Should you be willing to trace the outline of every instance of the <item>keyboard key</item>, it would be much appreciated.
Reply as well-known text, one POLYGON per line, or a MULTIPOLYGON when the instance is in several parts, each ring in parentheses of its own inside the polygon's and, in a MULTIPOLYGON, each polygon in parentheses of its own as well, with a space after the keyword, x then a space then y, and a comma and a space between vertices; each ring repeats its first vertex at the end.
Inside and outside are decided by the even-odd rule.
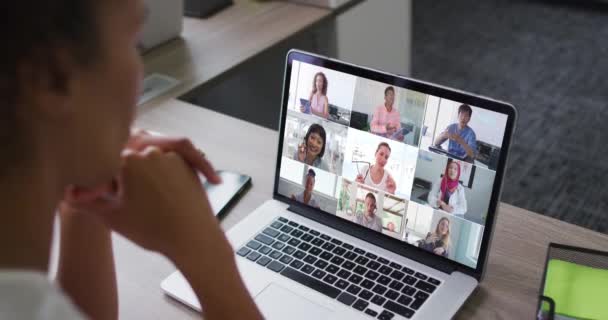
POLYGON ((360 265, 366 265, 369 261, 369 259, 365 257, 361 256, 359 257, 355 260, 355 264, 356 263, 360 265))
POLYGON ((261 255, 260 253, 256 252, 252 252, 247 256, 247 260, 248 259, 252 261, 256 261, 261 255))
POLYGON ((409 307, 414 310, 418 310, 422 305, 425 301, 426 300, 416 299, 410 304, 410 306, 409 307))
POLYGON ((368 268, 372 270, 377 270, 380 266, 381 265, 377 262, 375 261, 371 261, 365 266, 368 268))
POLYGON ((327 236, 329 235, 321 234, 320 236, 323 240, 327 241, 331 240, 331 237, 327 236))
POLYGON ((388 264, 390 263, 389 260, 388 260, 384 258, 380 257, 376 260, 379 262, 383 264, 388 264))
POLYGON ((379 274, 376 272, 371 270, 369 271, 365 274, 365 277, 372 280, 376 280, 378 278, 379 274))
POLYGON ((394 280, 390 283, 389 288, 393 289, 397 291, 400 291, 404 286, 404 284, 398 281, 394 280))
POLYGON ((351 306, 357 310, 362 311, 366 309, 369 304, 368 302, 361 299, 358 300, 351 306))
POLYGON ((308 227, 301 225, 297 228, 305 232, 308 232, 310 229, 308 227))
POLYGON ((306 253, 300 250, 298 250, 292 255, 296 258, 299 259, 303 259, 306 255, 306 253))
POLYGON ((333 274, 337 273, 340 269, 340 268, 334 265, 330 264, 325 270, 327 272, 331 274, 333 274))
POLYGON ((254 241, 253 240, 248 243, 247 242, 247 247, 252 248, 250 249, 256 250, 258 249, 263 245, 259 243, 260 242, 254 241))
POLYGON ((325 241, 319 238, 316 238, 312 240, 311 243, 316 246, 322 246, 325 242, 325 241))
POLYGON ((314 269, 315 268, 310 265, 307 264, 303 267, 302 267, 301 271, 306 274, 311 274, 314 269))
POLYGON ((346 292, 342 292, 338 297, 338 299, 337 300, 349 306, 353 304, 353 303, 356 299, 356 297, 346 292))
POLYGON ((371 309, 367 309, 366 311, 365 309, 365 313, 368 315, 370 315, 370 316, 375 318, 378 314, 377 312, 371 309))
POLYGON ((299 269, 305 264, 301 261, 297 260, 293 260, 290 264, 290 268, 291 267, 297 270, 298 269, 299 269))
POLYGON ((314 230, 311 229, 309 232, 311 234, 315 236, 319 236, 320 234, 318 231, 314 230))
POLYGON ((346 289, 344 288, 348 287, 349 283, 347 281, 340 279, 336 282, 335 286, 339 288, 340 289, 346 289))
POLYGON ((334 276, 330 274, 329 274, 322 280, 325 282, 330 284, 334 284, 337 280, 338 279, 334 276))
POLYGON ((296 250, 296 249, 290 246, 287 246, 281 251, 289 255, 294 253, 296 250))
POLYGON ((380 273, 385 275, 389 275, 393 270, 393 269, 387 266, 381 266, 378 271, 380 273))
POLYGON ((363 278, 355 274, 354 274, 348 279, 351 283, 358 284, 363 280, 363 278))
POLYGON ((368 290, 362 290, 359 295, 360 298, 366 300, 370 300, 374 295, 373 293, 368 290))
POLYGON ((277 242, 279 241, 275 242, 272 246, 274 249, 281 250, 284 246, 285 248, 285 244, 281 242, 277 242))
POLYGON ((293 227, 298 227, 299 225, 299 224, 293 221, 289 221, 288 224, 293 227))
POLYGON ((398 297, 399 299, 400 294, 398 292, 389 289, 385 294, 385 297, 389 298, 387 299, 396 300, 398 297))
POLYGON ((254 239, 264 244, 269 245, 273 243, 274 241, 273 239, 267 236, 262 234, 258 234, 254 239))
POLYGON ((310 253, 308 254, 311 254, 317 256, 324 251, 322 251, 322 250, 316 247, 311 248, 308 252, 310 253))
POLYGON ((374 282, 367 279, 365 279, 361 284, 362 287, 367 289, 371 289, 373 288, 375 284, 374 282))
POLYGON ((346 278, 350 277, 351 274, 352 273, 343 269, 341 269, 337 274, 337 276, 343 279, 348 279, 346 278))
POLYGON ((331 240, 331 244, 332 243, 339 246, 340 244, 341 246, 343 242, 339 240, 334 238, 334 239, 331 240))
POLYGON ((404 266, 402 269, 402 271, 406 273, 407 274, 411 275, 415 273, 415 271, 414 270, 404 266))
POLYGON ((287 219, 283 217, 279 217, 278 220, 284 223, 286 223, 289 221, 287 219))
POLYGON ((357 295, 361 290, 362 289, 358 286, 353 284, 351 284, 346 291, 354 295, 357 295))
POLYGON ((402 316, 409 319, 413 316, 415 311, 406 307, 400 305, 392 301, 388 301, 384 306, 386 309, 402 316))
POLYGON ((416 272, 415 275, 415 277, 419 279, 425 280, 429 277, 419 272, 416 272))
POLYGON ((405 275, 404 273, 397 270, 394 270, 390 275, 390 277, 396 280, 401 280, 405 275))
POLYGON ((258 259, 256 263, 262 266, 265 266, 273 260, 268 257, 265 256, 263 257, 259 259, 258 259))
POLYGON ((393 280, 390 278, 383 275, 381 275, 377 280, 377 282, 385 286, 390 284, 393 280))
POLYGON ((312 240, 313 240, 314 237, 312 235, 308 234, 304 234, 301 238, 303 241, 310 242, 312 240))
POLYGON ((267 246, 262 246, 264 247, 261 247, 258 251, 263 254, 267 254, 272 251, 272 248, 271 248, 267 246))
POLYGON ((334 256, 331 253, 327 252, 323 252, 319 257, 325 260, 329 260, 334 256))
POLYGON ((267 268, 276 272, 279 272, 285 268, 285 266, 281 263, 277 261, 273 261, 268 264, 267 268))
POLYGON ((367 252, 359 248, 354 248, 353 252, 354 251, 356 253, 361 255, 366 253, 367 252))
POLYGON ((283 242, 285 242, 289 241, 290 237, 286 234, 282 233, 284 234, 282 234, 278 237, 278 241, 279 240, 283 242))
POLYGON ((333 249, 337 246, 331 243, 327 242, 322 246, 320 247, 323 249, 329 251, 333 250, 333 249))
POLYGON ((416 278, 413 277, 409 275, 407 275, 403 280, 406 284, 411 285, 412 285, 417 281, 416 278))
POLYGON ((271 226, 272 227, 276 229, 280 229, 284 224, 279 221, 276 221, 272 223, 271 226))
POLYGON ((326 275, 326 272, 325 272, 321 270, 318 269, 316 270, 312 273, 312 276, 316 278, 321 279, 326 275))
POLYGON ((340 266, 344 261, 344 259, 340 257, 336 256, 335 256, 329 261, 338 266, 340 266))
POLYGON ((364 255, 367 257, 373 260, 377 259, 377 255, 376 255, 372 253, 368 252, 364 255))
POLYGON ((301 243, 301 241, 295 238, 291 238, 287 243, 292 246, 296 247, 297 246, 301 243))
POLYGON ((432 284, 436 286, 439 286, 441 282, 438 280, 431 277, 429 277, 427 281, 432 284))
POLYGON ((353 260, 357 258, 359 256, 356 253, 352 252, 348 251, 350 252, 348 252, 343 256, 344 258, 352 261, 353 260))
POLYGON ((389 320, 393 319, 394 315, 392 312, 385 310, 378 316, 378 319, 381 320, 389 320))
POLYGON ((372 290, 373 292, 377 294, 382 295, 387 291, 387 288, 381 285, 377 284, 372 290))
POLYGON ((347 261, 342 265, 342 268, 349 270, 351 270, 356 266, 353 262, 347 261))
POLYGON ((279 260, 282 255, 282 253, 276 250, 275 250, 269 255, 272 259, 279 260))
POLYGON ((388 265, 391 267, 395 269, 400 270, 402 269, 402 266, 400 264, 393 262, 392 262, 388 265))
POLYGON ((251 249, 244 247, 243 247, 237 251, 237 253, 239 256, 243 256, 243 257, 249 254, 250 251, 251 253, 251 249))
POLYGON ((376 295, 372 298, 371 302, 377 305, 381 306, 386 302, 386 298, 380 295, 376 295))
POLYGON ((308 251, 312 246, 310 244, 303 242, 297 247, 300 249, 304 251, 308 251))
POLYGON ((346 254, 346 249, 345 249, 341 247, 337 247, 331 252, 338 256, 342 256, 345 252, 346 254))
POLYGON ((294 260, 291 256, 285 255, 279 259, 280 262, 286 264, 292 263, 290 262, 294 260))
POLYGON ((410 297, 405 295, 401 295, 397 301, 399 303, 405 306, 407 306, 414 300, 410 297))
POLYGON ((311 264, 313 264, 317 259, 317 258, 311 255, 307 255, 304 259, 305 262, 311 264))
POLYGON ((421 291, 418 291, 415 296, 416 299, 424 300, 428 299, 429 295, 429 294, 426 293, 421 291))
POLYGON ((298 238, 304 234, 302 231, 295 229, 297 230, 294 230, 289 234, 293 237, 298 238))
POLYGON ((279 230, 285 233, 289 233, 293 231, 293 228, 289 226, 286 225, 284 226, 279 230))
POLYGON ((358 275, 363 275, 368 271, 365 267, 359 266, 358 266, 352 271, 355 273, 360 274, 358 275))
POLYGON ((332 298, 336 298, 340 294, 340 290, 300 272, 289 267, 288 267, 280 274, 299 283, 319 292, 328 296, 332 298))
POLYGON ((265 234, 271 237, 272 238, 276 238, 280 233, 280 232, 272 228, 267 228, 262 232, 265 234))
POLYGON ((436 288, 437 287, 425 281, 419 280, 415 285, 415 287, 419 289, 429 293, 433 293, 435 290, 436 288))
POLYGON ((351 245, 346 243, 344 243, 343 242, 342 247, 348 250, 351 250, 355 248, 351 245))
POLYGON ((416 291, 416 289, 410 286, 405 286, 401 292, 409 296, 413 296, 416 291))
POLYGON ((319 260, 313 265, 316 267, 322 269, 326 268, 329 263, 323 260, 319 260))

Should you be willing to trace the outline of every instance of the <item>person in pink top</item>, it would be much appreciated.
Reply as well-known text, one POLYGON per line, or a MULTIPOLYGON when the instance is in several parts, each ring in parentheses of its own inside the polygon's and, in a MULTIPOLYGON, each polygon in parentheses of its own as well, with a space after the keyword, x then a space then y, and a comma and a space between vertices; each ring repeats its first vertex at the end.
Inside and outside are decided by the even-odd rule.
POLYGON ((322 118, 327 119, 329 114, 329 105, 328 101, 327 94, 328 83, 327 78, 323 72, 319 72, 314 75, 313 81, 313 88, 309 97, 309 108, 306 106, 301 106, 301 112, 306 113, 311 113, 322 118))
POLYGON ((400 141, 404 141, 404 135, 400 132, 401 126, 401 120, 399 111, 394 107, 395 93, 394 87, 390 86, 385 89, 384 94, 385 103, 375 109, 370 126, 370 131, 375 134, 394 140, 400 141))

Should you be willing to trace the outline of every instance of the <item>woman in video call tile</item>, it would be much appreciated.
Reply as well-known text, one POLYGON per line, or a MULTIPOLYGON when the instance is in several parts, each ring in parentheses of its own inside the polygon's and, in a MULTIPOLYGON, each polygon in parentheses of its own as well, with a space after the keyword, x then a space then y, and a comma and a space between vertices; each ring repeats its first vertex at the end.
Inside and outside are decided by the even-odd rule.
POLYGON ((458 109, 458 123, 454 123, 448 126, 443 133, 440 134, 436 139, 434 145, 438 147, 447 140, 449 140, 448 148, 448 152, 462 158, 466 158, 467 161, 473 161, 476 156, 477 145, 476 140, 476 135, 473 129, 468 126, 472 116, 472 108, 466 104, 462 104, 458 109))
POLYGON ((377 210, 376 201, 376 197, 371 192, 366 195, 365 200, 365 210, 364 214, 356 216, 355 222, 360 225, 376 231, 381 232, 382 230, 382 223, 381 218, 376 215, 377 210))
POLYGON ((444 257, 447 257, 450 244, 450 222, 448 218, 442 217, 438 222, 434 233, 428 233, 425 239, 419 241, 418 246, 423 249, 444 257))
POLYGON ((314 189, 316 173, 313 169, 309 169, 306 177, 305 188, 303 192, 299 194, 295 195, 292 194, 291 199, 295 200, 297 201, 315 208, 320 208, 319 203, 312 193, 314 189))
POLYGON ((308 105, 302 105, 300 109, 302 113, 313 114, 322 118, 327 119, 329 114, 329 104, 327 96, 327 92, 328 84, 327 78, 323 72, 319 72, 314 75, 313 81, 313 88, 309 96, 308 102, 309 101, 308 105))
POLYGON ((328 171, 328 166, 322 159, 325 151, 326 143, 326 130, 320 125, 316 124, 312 124, 305 135, 303 143, 299 145, 292 159, 303 162, 308 165, 327 171, 328 171))
POLYGON ((464 215, 467 210, 467 205, 464 188, 459 182, 461 169, 460 168, 460 164, 453 160, 449 159, 444 172, 443 177, 433 184, 432 188, 428 196, 428 202, 433 208, 440 209, 455 215, 464 215))
POLYGON ((401 131, 401 119, 400 112, 393 107, 395 98, 395 91, 394 87, 390 86, 384 90, 384 103, 376 108, 370 124, 370 131, 375 134, 390 139, 400 141, 404 141, 404 136, 401 131))
POLYGON ((389 193, 394 194, 396 189, 396 183, 394 179, 391 175, 385 168, 391 153, 391 147, 385 142, 381 142, 378 146, 375 155, 375 163, 370 167, 363 168, 363 174, 359 173, 356 178, 357 182, 371 186, 375 188, 389 193))

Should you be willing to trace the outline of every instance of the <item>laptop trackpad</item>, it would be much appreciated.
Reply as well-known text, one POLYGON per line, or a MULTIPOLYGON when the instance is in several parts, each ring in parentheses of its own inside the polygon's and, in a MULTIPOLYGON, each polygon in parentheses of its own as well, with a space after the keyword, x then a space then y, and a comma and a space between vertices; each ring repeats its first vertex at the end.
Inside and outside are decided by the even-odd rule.
POLYGON ((255 299, 257 305, 265 318, 270 320, 279 319, 301 320, 318 319, 327 319, 332 313, 332 311, 313 302, 276 284, 272 283, 262 291, 255 299))

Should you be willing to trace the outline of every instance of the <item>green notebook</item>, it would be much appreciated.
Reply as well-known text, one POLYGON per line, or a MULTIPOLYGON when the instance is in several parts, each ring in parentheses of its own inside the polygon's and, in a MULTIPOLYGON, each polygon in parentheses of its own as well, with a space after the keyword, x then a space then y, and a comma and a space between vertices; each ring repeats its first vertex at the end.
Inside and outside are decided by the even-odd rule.
POLYGON ((589 267, 555 259, 551 259, 548 264, 543 295, 552 298, 555 303, 555 314, 578 319, 591 319, 595 320, 608 319, 608 270, 589 267))

